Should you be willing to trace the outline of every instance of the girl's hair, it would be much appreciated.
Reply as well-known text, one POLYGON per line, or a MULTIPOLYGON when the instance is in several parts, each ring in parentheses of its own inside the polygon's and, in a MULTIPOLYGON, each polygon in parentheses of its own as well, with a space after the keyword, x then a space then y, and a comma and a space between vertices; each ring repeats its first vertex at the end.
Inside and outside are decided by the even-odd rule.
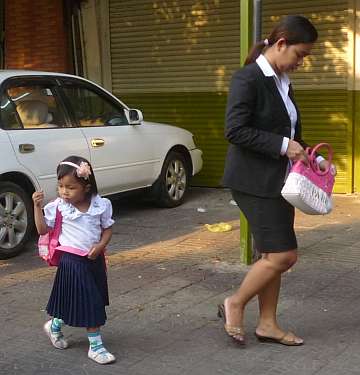
POLYGON ((86 186, 90 185, 90 189, 86 196, 90 197, 98 193, 97 185, 92 167, 88 160, 82 157, 78 156, 70 156, 61 161, 63 162, 70 162, 80 166, 80 163, 87 163, 90 169, 91 173, 87 179, 77 176, 77 169, 73 166, 65 164, 59 164, 57 168, 57 179, 59 180, 67 175, 71 175, 76 178, 77 181, 85 187, 86 186))
POLYGON ((287 45, 292 45, 302 43, 314 43, 318 37, 317 31, 313 24, 305 17, 298 15, 290 15, 283 18, 277 26, 272 31, 268 38, 255 44, 250 51, 244 63, 246 65, 254 62, 266 46, 270 46, 276 43, 281 38, 285 38, 287 45))

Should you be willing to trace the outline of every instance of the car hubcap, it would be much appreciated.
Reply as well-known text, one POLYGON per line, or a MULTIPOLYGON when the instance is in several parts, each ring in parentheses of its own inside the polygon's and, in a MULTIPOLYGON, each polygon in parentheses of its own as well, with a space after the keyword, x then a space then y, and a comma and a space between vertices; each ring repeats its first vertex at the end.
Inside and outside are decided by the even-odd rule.
POLYGON ((169 164, 166 176, 166 185, 169 196, 174 200, 178 201, 182 198, 185 192, 187 180, 186 179, 186 171, 183 163, 179 160, 172 160, 169 164))
POLYGON ((19 244, 25 234, 27 226, 27 214, 25 206, 23 200, 17 195, 11 192, 6 192, 1 194, 0 195, 0 247, 5 248, 12 248, 19 244))

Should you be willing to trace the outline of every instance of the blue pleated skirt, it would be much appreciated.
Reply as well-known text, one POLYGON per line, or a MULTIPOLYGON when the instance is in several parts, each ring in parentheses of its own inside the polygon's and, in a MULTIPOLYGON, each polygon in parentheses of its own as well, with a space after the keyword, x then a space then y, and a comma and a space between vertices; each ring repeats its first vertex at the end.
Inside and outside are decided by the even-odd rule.
POLYGON ((106 315, 105 306, 109 305, 107 278, 104 255, 99 255, 95 261, 88 258, 65 252, 62 256, 56 274, 51 294, 46 309, 49 315, 63 320, 66 325, 77 327, 96 327, 104 325, 106 320, 106 315))

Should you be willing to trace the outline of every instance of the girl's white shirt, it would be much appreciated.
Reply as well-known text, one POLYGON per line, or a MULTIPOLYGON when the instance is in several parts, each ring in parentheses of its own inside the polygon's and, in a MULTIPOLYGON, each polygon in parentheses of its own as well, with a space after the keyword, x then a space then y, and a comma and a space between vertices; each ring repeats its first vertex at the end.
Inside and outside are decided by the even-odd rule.
POLYGON ((63 246, 68 246, 80 249, 88 252, 92 246, 100 241, 102 230, 111 227, 115 221, 112 218, 112 205, 109 199, 100 197, 99 195, 93 195, 89 208, 87 212, 81 212, 76 207, 60 198, 48 203, 44 208, 44 216, 47 226, 53 228, 55 223, 56 211, 57 206, 62 215, 62 229, 59 239, 59 243, 63 246))

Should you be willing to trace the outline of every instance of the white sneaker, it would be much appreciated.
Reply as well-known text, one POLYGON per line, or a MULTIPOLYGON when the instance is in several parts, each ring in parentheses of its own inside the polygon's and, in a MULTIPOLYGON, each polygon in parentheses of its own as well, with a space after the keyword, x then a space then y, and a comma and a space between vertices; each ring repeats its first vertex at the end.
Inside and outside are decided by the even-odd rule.
POLYGON ((108 350, 104 348, 99 350, 100 351, 94 351, 89 348, 88 355, 89 358, 93 360, 99 364, 108 364, 114 362, 115 362, 116 359, 114 355, 107 351, 108 350))
POLYGON ((52 333, 51 328, 52 320, 50 320, 44 324, 44 330, 48 337, 49 337, 52 344, 55 348, 60 349, 65 349, 68 347, 68 343, 65 339, 61 331, 56 333, 52 333))

